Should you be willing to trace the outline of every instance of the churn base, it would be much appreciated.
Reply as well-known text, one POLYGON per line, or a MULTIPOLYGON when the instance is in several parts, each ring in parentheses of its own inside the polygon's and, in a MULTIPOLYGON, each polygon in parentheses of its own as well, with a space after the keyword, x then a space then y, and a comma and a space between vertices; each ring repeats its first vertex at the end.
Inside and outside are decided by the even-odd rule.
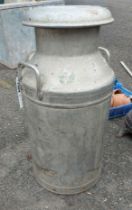
POLYGON ((99 168, 97 174, 96 172, 96 176, 85 184, 81 186, 73 187, 62 187, 54 186, 46 182, 42 177, 40 173, 39 174, 37 168, 35 164, 33 164, 33 169, 35 177, 38 183, 43 187, 49 191, 50 191, 56 194, 66 195, 70 195, 77 194, 84 192, 88 190, 95 185, 98 181, 100 177, 101 172, 101 168, 99 168))

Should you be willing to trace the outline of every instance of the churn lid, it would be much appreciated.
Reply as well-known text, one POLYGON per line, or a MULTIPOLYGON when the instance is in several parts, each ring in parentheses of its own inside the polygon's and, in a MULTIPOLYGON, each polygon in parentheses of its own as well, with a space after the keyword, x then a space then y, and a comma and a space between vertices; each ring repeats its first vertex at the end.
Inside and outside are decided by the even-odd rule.
POLYGON ((40 7, 32 8, 28 13, 28 18, 24 23, 25 25, 39 27, 53 28, 76 27, 87 27, 101 25, 110 23, 114 21, 110 11, 108 9, 98 6, 48 6, 46 7, 40 7))

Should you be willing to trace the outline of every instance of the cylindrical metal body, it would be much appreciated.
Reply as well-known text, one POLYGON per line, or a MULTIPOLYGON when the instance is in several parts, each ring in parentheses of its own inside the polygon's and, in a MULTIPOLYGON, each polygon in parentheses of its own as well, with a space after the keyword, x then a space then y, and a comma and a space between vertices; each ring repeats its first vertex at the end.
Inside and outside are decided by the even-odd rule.
MULTIPOLYGON (((64 15, 62 22, 57 23, 51 18, 53 10, 59 20, 61 16, 60 11, 69 17, 69 8, 72 16, 75 10, 79 11, 77 7, 68 7, 62 6, 60 10, 58 6, 58 10, 52 7, 46 10, 41 23, 37 23, 32 20, 32 14, 29 18, 31 22, 27 22, 26 25, 36 25, 36 32, 37 52, 29 61, 32 66, 25 64, 29 68, 25 68, 22 74, 23 78, 23 85, 25 100, 25 106, 29 131, 32 147, 32 151, 34 171, 36 177, 39 183, 50 191, 61 194, 72 194, 81 192, 87 189, 96 183, 100 175, 103 144, 102 140, 103 138, 104 125, 107 118, 108 108, 111 95, 112 85, 114 78, 114 74, 100 51, 105 48, 98 49, 99 44, 98 42, 99 28, 99 23, 92 26, 87 25, 81 26, 76 26, 66 20, 64 15), (49 20, 49 24, 43 22, 49 20), (50 15, 48 19, 48 11, 50 15)), ((82 7, 81 12, 85 11, 86 7, 82 7)), ((74 23, 74 17, 70 17, 74 23)), ((112 22, 112 18, 110 20, 105 23, 112 22)))

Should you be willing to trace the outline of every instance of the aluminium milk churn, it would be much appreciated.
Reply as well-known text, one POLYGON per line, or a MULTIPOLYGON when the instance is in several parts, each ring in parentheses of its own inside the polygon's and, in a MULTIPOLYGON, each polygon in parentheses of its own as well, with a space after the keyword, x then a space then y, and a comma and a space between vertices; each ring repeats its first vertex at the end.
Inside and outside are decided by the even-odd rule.
POLYGON ((34 173, 37 180, 41 185, 50 191, 60 194, 73 194, 83 192, 95 184, 99 178, 101 171, 101 165, 103 142, 103 136, 104 126, 107 116, 114 78, 114 74, 108 63, 109 57, 109 52, 104 48, 99 46, 98 38, 101 25, 107 24, 114 21, 108 9, 97 6, 48 6, 35 8, 29 11, 28 19, 23 23, 28 26, 35 27, 36 37, 36 43, 37 49, 35 53, 28 59, 27 63, 21 63, 22 84, 29 135, 31 141, 34 173), (102 55, 106 52, 106 56, 102 55))

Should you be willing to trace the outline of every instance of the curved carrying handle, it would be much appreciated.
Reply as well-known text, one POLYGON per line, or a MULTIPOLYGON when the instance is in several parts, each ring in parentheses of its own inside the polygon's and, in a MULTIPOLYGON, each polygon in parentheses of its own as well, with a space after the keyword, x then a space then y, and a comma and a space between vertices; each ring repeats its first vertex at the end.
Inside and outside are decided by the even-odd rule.
POLYGON ((111 55, 108 49, 107 49, 103 47, 98 47, 98 48, 101 52, 106 54, 108 64, 109 62, 110 64, 110 59, 111 55))
MULTIPOLYGON (((36 66, 25 62, 21 62, 20 64, 19 62, 18 72, 19 74, 19 70, 22 70, 24 66, 25 67, 26 67, 33 71, 34 75, 35 73, 36 81, 36 87, 37 91, 36 89, 37 98, 40 100, 42 100, 41 88, 41 84, 40 73, 37 67, 36 66)), ((19 77, 19 79, 22 79, 22 77, 19 77)))

